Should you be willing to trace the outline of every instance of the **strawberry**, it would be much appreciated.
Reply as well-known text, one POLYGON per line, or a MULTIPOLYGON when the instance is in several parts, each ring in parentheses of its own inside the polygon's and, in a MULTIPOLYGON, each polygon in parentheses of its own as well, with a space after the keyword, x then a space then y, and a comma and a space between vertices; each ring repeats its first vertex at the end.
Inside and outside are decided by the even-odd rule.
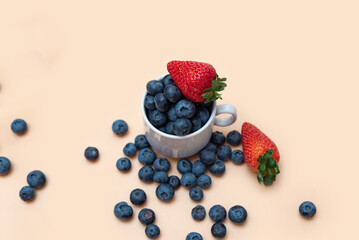
POLYGON ((227 78, 219 78, 213 66, 209 64, 200 62, 190 61, 172 61, 167 64, 167 69, 177 86, 181 91, 184 96, 188 99, 194 102, 208 102, 213 101, 219 98, 222 99, 220 94, 218 92, 223 90, 227 86, 224 82, 227 78))
POLYGON ((272 185, 276 178, 276 175, 280 173, 277 163, 280 157, 277 147, 274 142, 256 127, 249 123, 245 122, 242 126, 242 142, 243 146, 244 160, 249 167, 253 170, 258 173, 257 178, 259 182, 263 182, 267 186, 272 185))

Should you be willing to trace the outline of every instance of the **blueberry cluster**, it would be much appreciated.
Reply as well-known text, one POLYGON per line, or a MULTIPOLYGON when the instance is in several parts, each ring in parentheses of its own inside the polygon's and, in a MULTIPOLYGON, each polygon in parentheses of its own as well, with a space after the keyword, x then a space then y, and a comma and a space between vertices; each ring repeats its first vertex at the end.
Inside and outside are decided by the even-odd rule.
POLYGON ((212 103, 205 104, 201 103, 195 103, 183 97, 181 92, 174 82, 170 75, 167 75, 160 80, 153 80, 148 82, 146 86, 147 92, 144 103, 149 121, 155 127, 161 131, 170 135, 183 136, 187 135, 198 130, 208 122, 212 108, 212 103))
POLYGON ((44 173, 38 170, 34 170, 27 175, 27 180, 28 186, 24 186, 23 189, 22 187, 19 193, 20 198, 24 201, 30 201, 34 199, 35 195, 35 189, 39 189, 43 187, 45 185, 46 181, 46 177, 44 173))

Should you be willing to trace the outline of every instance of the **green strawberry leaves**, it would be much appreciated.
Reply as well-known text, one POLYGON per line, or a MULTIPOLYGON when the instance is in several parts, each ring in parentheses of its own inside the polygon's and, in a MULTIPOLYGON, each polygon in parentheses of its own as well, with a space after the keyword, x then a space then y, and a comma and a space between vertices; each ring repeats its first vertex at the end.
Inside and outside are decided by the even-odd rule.
POLYGON ((258 172, 259 170, 257 177, 259 183, 263 182, 265 186, 269 186, 273 184, 273 183, 276 179, 276 175, 280 173, 278 165, 274 158, 272 157, 273 151, 273 149, 269 149, 271 150, 267 150, 265 154, 260 156, 259 157, 257 161, 261 164, 258 167, 258 172))
POLYGON ((227 85, 225 82, 228 79, 224 78, 219 78, 217 74, 216 77, 216 79, 212 79, 211 88, 208 88, 203 91, 206 92, 201 95, 204 100, 204 103, 206 103, 217 100, 218 99, 222 99, 221 94, 217 92, 223 91, 227 85))

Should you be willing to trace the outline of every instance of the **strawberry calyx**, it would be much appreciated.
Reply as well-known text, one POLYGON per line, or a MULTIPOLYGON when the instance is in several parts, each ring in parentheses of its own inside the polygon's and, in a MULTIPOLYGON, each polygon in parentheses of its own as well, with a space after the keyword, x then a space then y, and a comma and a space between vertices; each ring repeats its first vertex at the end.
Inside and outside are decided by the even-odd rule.
POLYGON ((280 173, 278 165, 276 161, 272 156, 273 152, 273 149, 267 150, 264 155, 260 155, 257 161, 261 164, 258 167, 258 173, 257 178, 259 183, 263 182, 265 186, 269 186, 273 184, 273 183, 276 179, 276 175, 280 173))
POLYGON ((224 78, 219 78, 219 77, 216 73, 216 78, 214 79, 212 79, 211 87, 204 90, 204 93, 201 95, 204 100, 204 103, 206 103, 217 100, 218 99, 222 99, 221 94, 217 92, 223 91, 224 89, 227 85, 226 83, 223 83, 228 79, 224 78))

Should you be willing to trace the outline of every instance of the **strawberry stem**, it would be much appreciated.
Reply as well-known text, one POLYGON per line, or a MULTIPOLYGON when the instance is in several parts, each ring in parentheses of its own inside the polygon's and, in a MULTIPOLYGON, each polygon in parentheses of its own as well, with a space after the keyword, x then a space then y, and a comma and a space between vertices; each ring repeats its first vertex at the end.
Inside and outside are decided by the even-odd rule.
POLYGON ((221 94, 217 92, 223 91, 224 89, 227 85, 228 84, 224 83, 227 79, 225 78, 219 78, 219 77, 216 73, 216 78, 214 79, 212 79, 211 88, 208 88, 203 91, 206 92, 201 95, 204 100, 204 103, 206 103, 217 100, 218 99, 222 99, 221 94))
POLYGON ((263 182, 265 186, 269 186, 273 184, 273 183, 276 179, 276 175, 280 173, 278 165, 274 158, 272 157, 273 151, 273 149, 271 149, 266 151, 266 152, 263 156, 259 156, 258 160, 257 160, 260 164, 258 167, 258 172, 259 170, 257 177, 259 183, 263 182))

